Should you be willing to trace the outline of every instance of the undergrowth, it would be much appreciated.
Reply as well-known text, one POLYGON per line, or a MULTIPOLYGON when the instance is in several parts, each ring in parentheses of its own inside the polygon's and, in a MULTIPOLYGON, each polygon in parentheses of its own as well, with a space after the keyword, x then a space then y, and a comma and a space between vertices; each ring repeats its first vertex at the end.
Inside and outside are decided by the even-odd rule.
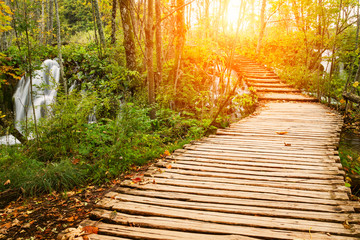
POLYGON ((143 106, 132 103, 124 103, 119 106, 117 114, 113 119, 107 118, 101 118, 95 123, 88 123, 88 116, 99 102, 95 95, 84 97, 79 103, 79 97, 76 93, 69 96, 67 101, 59 101, 53 107, 53 113, 51 117, 43 118, 39 123, 39 139, 30 141, 27 145, 2 146, 0 150, 0 177, 1 181, 0 190, 4 190, 8 188, 20 188, 26 195, 30 195, 45 192, 68 190, 75 186, 87 183, 99 183, 116 177, 127 170, 133 165, 141 165, 152 159, 157 158, 166 151, 170 152, 194 139, 203 136, 206 129, 206 122, 184 117, 169 109, 162 109, 158 111, 157 120, 151 120, 148 113, 149 109, 143 106))

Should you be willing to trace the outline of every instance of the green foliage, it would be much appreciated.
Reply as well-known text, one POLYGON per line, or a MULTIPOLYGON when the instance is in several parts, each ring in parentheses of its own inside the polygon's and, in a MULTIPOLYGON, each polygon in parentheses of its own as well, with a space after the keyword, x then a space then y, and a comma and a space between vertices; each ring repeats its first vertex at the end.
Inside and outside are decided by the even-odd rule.
POLYGON ((77 1, 69 0, 63 0, 59 6, 59 12, 61 24, 63 30, 67 36, 71 36, 78 32, 83 31, 87 31, 93 29, 94 25, 93 26, 92 14, 91 1, 87 1, 75 0, 77 1))
POLYGON ((339 150, 339 157, 340 155, 341 162, 346 172, 350 173, 351 174, 356 174, 360 175, 360 154, 357 152, 351 149, 351 147, 343 143, 340 143, 339 150))
MULTIPOLYGON (((172 150, 188 142, 196 137, 201 137, 205 131, 205 121, 201 122, 197 120, 182 116, 171 110, 163 109, 158 111, 158 118, 154 120, 149 119, 149 109, 142 105, 131 103, 122 104, 117 109, 116 117, 111 119, 105 118, 98 114, 99 121, 95 123, 88 123, 88 117, 93 111, 94 107, 107 100, 101 99, 96 92, 85 94, 74 92, 66 98, 58 95, 58 100, 53 106, 49 117, 41 119, 38 124, 40 146, 31 141, 26 145, 0 148, 0 179, 9 179, 11 183, 7 185, 2 185, 2 191, 6 188, 23 188, 26 194, 34 194, 56 190, 65 190, 87 182, 102 182, 115 177, 127 170, 132 164, 140 165, 151 159, 157 158, 166 150, 172 150)), ((28 123, 30 131, 32 124, 28 123)))
POLYGON ((63 161, 46 164, 35 159, 29 157, 20 150, 23 148, 16 146, 10 146, 0 148, 1 153, 0 162, 0 179, 5 182, 0 183, 0 191, 4 190, 9 187, 11 188, 20 189, 27 195, 39 194, 44 192, 59 191, 70 189, 77 185, 81 184, 85 179, 85 173, 82 169, 72 166, 69 161, 63 161), (6 185, 3 184, 9 179, 10 183, 6 185))

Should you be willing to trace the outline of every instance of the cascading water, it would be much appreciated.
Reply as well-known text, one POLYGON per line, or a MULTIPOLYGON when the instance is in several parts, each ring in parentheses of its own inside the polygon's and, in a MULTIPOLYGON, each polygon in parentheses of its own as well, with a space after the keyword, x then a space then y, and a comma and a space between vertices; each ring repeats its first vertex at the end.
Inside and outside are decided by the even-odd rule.
MULTIPOLYGON (((35 112, 35 116, 37 120, 42 117, 44 117, 49 110, 51 102, 53 103, 57 94, 57 86, 59 82, 60 74, 60 68, 57 61, 48 59, 43 62, 40 70, 34 71, 32 78, 32 85, 33 97, 35 112)), ((26 76, 21 79, 18 84, 15 93, 13 97, 14 101, 15 117, 15 127, 22 133, 26 132, 23 126, 23 122, 33 120, 34 112, 33 113, 30 84, 30 77, 26 76)), ((20 142, 14 137, 10 135, 1 137, 0 138, 0 144, 7 144, 12 145, 20 142)))
MULTIPOLYGON (((237 82, 239 78, 239 77, 236 71, 227 69, 224 69, 224 67, 216 64, 215 69, 214 80, 212 86, 211 84, 210 90, 212 94, 212 98, 213 106, 219 97, 225 93, 225 89, 220 88, 220 82, 221 78, 220 75, 223 74, 223 78, 224 84, 228 89, 232 90, 234 86, 237 82)), ((251 94, 251 93, 245 81, 241 81, 240 85, 236 88, 235 93, 235 95, 241 96, 244 94, 251 94)), ((236 109, 235 112, 236 117, 241 117, 243 111, 244 111, 243 107, 240 107, 240 109, 236 109)))

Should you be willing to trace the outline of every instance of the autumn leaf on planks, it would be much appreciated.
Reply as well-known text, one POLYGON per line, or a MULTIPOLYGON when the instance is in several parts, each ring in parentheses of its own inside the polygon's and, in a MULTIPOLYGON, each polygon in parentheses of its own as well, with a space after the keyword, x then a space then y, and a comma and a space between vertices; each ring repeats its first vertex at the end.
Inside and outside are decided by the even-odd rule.
POLYGON ((85 233, 86 234, 97 234, 98 232, 98 227, 90 226, 85 226, 84 225, 83 230, 85 233))
POLYGON ((285 135, 289 133, 286 131, 282 131, 280 132, 276 132, 276 134, 281 135, 285 135))
POLYGON ((142 178, 138 177, 134 178, 132 180, 133 183, 138 183, 142 181, 142 178))
POLYGON ((284 142, 284 146, 291 146, 291 144, 289 143, 284 142))
POLYGON ((172 165, 168 164, 170 165, 166 165, 166 168, 171 169, 172 167, 172 165))

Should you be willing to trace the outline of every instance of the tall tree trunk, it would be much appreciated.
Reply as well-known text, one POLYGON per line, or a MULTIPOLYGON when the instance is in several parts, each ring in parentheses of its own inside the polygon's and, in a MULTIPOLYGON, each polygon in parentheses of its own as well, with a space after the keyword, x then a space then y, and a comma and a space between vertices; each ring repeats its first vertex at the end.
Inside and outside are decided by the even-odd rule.
POLYGON ((62 46, 61 39, 61 28, 59 16, 58 0, 54 0, 55 2, 55 9, 57 25, 57 38, 58 54, 60 69, 60 82, 64 83, 63 84, 65 95, 67 95, 67 82, 65 78, 64 77, 64 68, 62 60, 61 44, 62 46))
POLYGON ((55 0, 49 0, 48 2, 49 6, 48 19, 48 31, 49 35, 47 43, 48 42, 49 45, 52 41, 53 37, 53 9, 54 3, 53 1, 55 0))
POLYGON ((260 53, 261 45, 265 30, 266 26, 265 18, 266 0, 262 0, 262 4, 260 18, 260 29, 258 41, 257 45, 256 54, 258 54, 260 53))
POLYGON ((148 100, 151 107, 150 116, 151 119, 155 119, 155 110, 154 106, 155 102, 155 93, 153 65, 153 7, 154 3, 153 0, 148 0, 147 11, 147 20, 145 32, 146 38, 146 59, 147 71, 148 93, 148 100))
POLYGON ((112 31, 111 32, 111 44, 114 44, 116 41, 116 20, 117 4, 117 0, 113 0, 112 3, 112 10, 111 27, 112 31))
POLYGON ((100 39, 100 42, 103 47, 106 47, 105 35, 104 34, 102 23, 101 16, 99 8, 98 0, 92 0, 92 2, 95 12, 96 21, 99 35, 100 39))
MULTIPOLYGON (((155 85, 159 86, 161 84, 162 80, 162 35, 161 37, 162 30, 161 23, 156 26, 156 50, 157 70, 157 80, 155 85)), ((160 1, 155 1, 155 2, 156 22, 159 23, 161 19, 161 14, 160 1)))
POLYGON ((29 19, 27 9, 27 4, 24 0, 24 18, 26 22, 25 27, 26 40, 27 50, 27 66, 28 64, 27 73, 29 74, 30 84, 30 94, 31 104, 33 112, 33 116, 35 131, 36 140, 39 146, 39 136, 37 126, 37 121, 36 117, 35 110, 33 95, 34 95, 33 88, 33 80, 32 76, 33 72, 32 61, 32 53, 30 40, 29 35, 28 22, 27 22, 29 19))
MULTIPOLYGON (((176 27, 177 25, 176 34, 176 40, 175 47, 176 45, 175 54, 175 62, 173 70, 173 78, 174 89, 175 95, 176 93, 177 84, 178 78, 178 74, 180 67, 181 60, 183 49, 185 42, 185 25, 184 8, 180 8, 176 16, 176 27)), ((177 7, 184 5, 184 0, 178 0, 177 3, 177 7)))
POLYGON ((41 3, 41 14, 40 31, 40 41, 42 45, 44 44, 45 40, 44 34, 45 32, 45 0, 42 0, 41 3))
POLYGON ((134 34, 132 25, 131 20, 131 13, 130 0, 119 0, 120 11, 121 15, 122 22, 124 34, 124 44, 125 52, 126 56, 127 68, 131 70, 135 70, 136 68, 136 60, 135 45, 134 34))

